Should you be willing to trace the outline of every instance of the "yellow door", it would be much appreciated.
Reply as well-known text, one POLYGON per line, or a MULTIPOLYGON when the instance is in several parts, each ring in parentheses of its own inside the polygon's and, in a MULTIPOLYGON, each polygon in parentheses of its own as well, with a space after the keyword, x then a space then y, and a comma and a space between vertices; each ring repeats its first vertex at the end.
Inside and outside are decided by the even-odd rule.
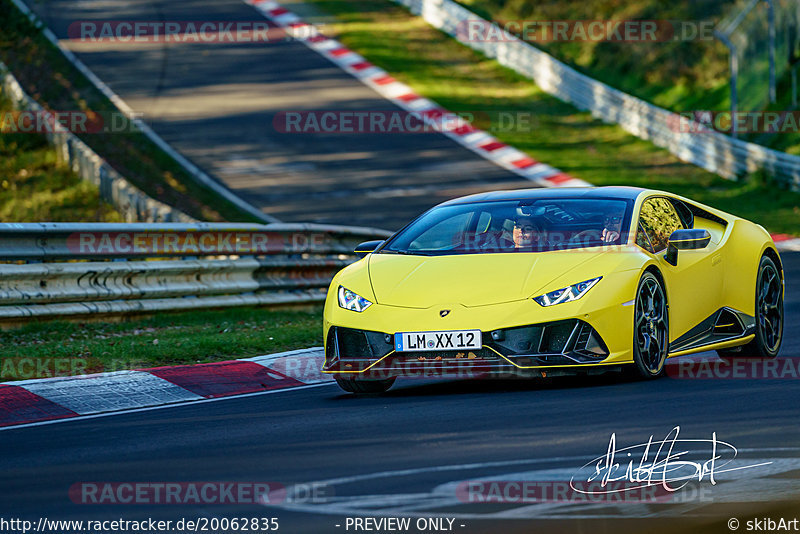
POLYGON ((637 234, 637 244, 654 255, 665 280, 669 312, 670 341, 673 341, 710 316, 719 308, 720 294, 723 278, 721 257, 716 243, 712 241, 705 249, 679 251, 677 265, 673 266, 664 259, 669 237, 673 231, 686 228, 671 201, 665 197, 650 197, 643 202, 640 210, 637 234))

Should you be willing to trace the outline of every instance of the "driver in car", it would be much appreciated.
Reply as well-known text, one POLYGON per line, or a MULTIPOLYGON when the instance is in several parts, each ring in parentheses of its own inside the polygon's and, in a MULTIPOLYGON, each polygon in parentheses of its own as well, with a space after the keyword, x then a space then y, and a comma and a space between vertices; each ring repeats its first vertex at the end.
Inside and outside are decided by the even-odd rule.
POLYGON ((545 243, 545 235, 540 225, 536 222, 534 218, 529 216, 518 216, 515 218, 512 236, 515 248, 524 248, 542 245, 545 243))
POLYGON ((624 211, 613 210, 605 213, 603 217, 602 231, 598 227, 583 230, 578 232, 569 239, 569 242, 575 244, 587 244, 594 243, 598 241, 607 244, 616 242, 620 238, 623 219, 624 211))

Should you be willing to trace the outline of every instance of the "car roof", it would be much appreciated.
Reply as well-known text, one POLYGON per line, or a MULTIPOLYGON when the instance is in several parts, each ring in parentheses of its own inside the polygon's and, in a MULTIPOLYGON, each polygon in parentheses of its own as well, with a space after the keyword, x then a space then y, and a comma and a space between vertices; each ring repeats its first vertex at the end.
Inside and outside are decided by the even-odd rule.
POLYGON ((649 190, 635 187, 619 186, 606 186, 601 187, 530 188, 526 189, 495 191, 475 194, 454 199, 440 204, 440 206, 463 204, 480 202, 505 201, 551 198, 601 198, 627 199, 634 200, 642 193, 649 190))

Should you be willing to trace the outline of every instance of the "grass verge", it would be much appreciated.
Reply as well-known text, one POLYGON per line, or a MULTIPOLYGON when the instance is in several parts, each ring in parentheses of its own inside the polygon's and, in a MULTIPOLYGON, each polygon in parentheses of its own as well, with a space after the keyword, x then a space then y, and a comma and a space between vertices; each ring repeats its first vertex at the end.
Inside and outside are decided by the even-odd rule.
POLYGON ((526 0, 455 0, 481 17, 503 24, 510 21, 634 21, 656 21, 665 36, 668 20, 678 35, 684 34, 687 39, 631 40, 546 40, 544 31, 534 32, 528 42, 593 78, 660 106, 679 111, 694 109, 729 109, 728 77, 728 51, 710 32, 722 18, 737 8, 734 0, 676 0, 669 2, 654 0, 629 0, 623 3, 612 0, 541 2, 530 2, 526 0))
MULTIPOLYGON (((532 44, 591 77, 656 105, 678 112, 691 112, 697 110, 730 111, 729 51, 711 32, 723 18, 727 20, 741 12, 743 5, 732 0, 677 0, 670 2, 655 0, 630 0, 623 2, 612 0, 541 2, 522 0, 455 0, 483 18, 503 23, 510 21, 559 21, 626 20, 659 21, 660 26, 674 28, 678 35, 692 36, 698 32, 696 37, 658 41, 602 41, 580 40, 546 42, 539 38, 544 32, 534 33, 532 44)), ((766 105, 765 111, 781 111, 795 109, 791 97, 791 74, 787 71, 778 81, 776 103, 767 104, 767 55, 765 51, 761 56, 750 58, 740 72, 739 109, 744 111, 757 110, 766 105)), ((788 127, 784 133, 740 133, 742 139, 796 155, 800 153, 800 137, 795 128, 788 127)), ((765 23, 766 9, 757 9, 747 17, 736 34, 741 34, 746 27, 755 28, 754 21, 760 20, 765 23)))
MULTIPOLYGON (((7 133, 0 132, 0 221, 29 222, 72 222, 76 221, 99 222, 122 222, 122 218, 111 205, 101 200, 98 188, 89 182, 82 179, 65 166, 58 163, 55 151, 48 143, 44 135, 39 134, 7 133)), ((0 98, 0 114, 13 111, 10 102, 0 98)))
MULTIPOLYGON (((0 11, 3 15, 0 27, 3 31, 0 37, 0 61, 5 63, 29 95, 47 109, 59 111, 96 113, 103 117, 118 112, 117 108, 67 60, 61 52, 46 39, 38 28, 8 0, 0 0, 0 11)), ((135 128, 120 121, 116 133, 78 134, 81 139, 133 184, 153 198, 172 206, 199 220, 255 222, 254 218, 197 182, 175 161, 135 128)))
POLYGON ((681 162, 667 151, 634 137, 615 125, 606 124, 545 93, 529 80, 464 46, 388 0, 307 0, 315 9, 333 16, 325 18, 327 32, 410 86, 416 91, 454 112, 468 114, 477 112, 475 125, 542 161, 596 185, 627 185, 660 189, 677 193, 757 222, 773 232, 800 235, 800 194, 785 191, 756 177, 740 182, 732 182, 694 166, 681 162), (531 118, 527 124, 504 127, 494 120, 502 113, 531 118))
POLYGON ((75 323, 55 321, 31 323, 19 328, 0 332, 0 381, 47 377, 47 370, 61 370, 61 375, 220 361, 266 354, 321 345, 321 308, 305 310, 267 310, 263 308, 246 307, 223 310, 209 310, 170 314, 160 314, 150 318, 133 320, 122 323, 75 323))

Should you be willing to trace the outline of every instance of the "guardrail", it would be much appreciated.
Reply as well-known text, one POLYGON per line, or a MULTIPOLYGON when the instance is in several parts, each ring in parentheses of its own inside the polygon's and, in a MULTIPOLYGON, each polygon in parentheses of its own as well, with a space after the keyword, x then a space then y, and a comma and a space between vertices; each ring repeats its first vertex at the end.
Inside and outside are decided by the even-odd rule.
MULTIPOLYGON (((34 25, 40 28, 44 37, 78 70, 120 111, 152 142, 160 148, 179 164, 196 182, 208 188, 257 220, 266 223, 280 222, 275 218, 266 214, 239 197, 225 186, 214 179, 178 152, 151 129, 149 125, 142 121, 130 107, 86 66, 81 60, 60 42, 58 38, 26 4, 23 0, 10 0, 34 25)), ((187 216, 161 220, 184 221, 190 220, 187 216)), ((152 222, 146 219, 136 219, 137 222, 152 222)))
POLYGON ((762 168, 779 182, 795 190, 800 189, 800 157, 732 138, 717 132, 709 131, 708 127, 615 89, 578 72, 555 58, 499 28, 491 33, 492 39, 469 39, 468 23, 477 24, 485 29, 490 23, 452 0, 393 0, 421 16, 432 26, 456 38, 459 42, 495 59, 501 64, 535 81, 544 91, 583 110, 588 110, 596 117, 608 122, 616 123, 632 134, 667 149, 679 158, 729 179, 737 179, 762 168))
MULTIPOLYGON (((77 136, 62 126, 55 120, 50 120, 53 130, 45 134, 49 143, 55 148, 57 157, 83 179, 89 181, 99 188, 101 198, 110 204, 129 222, 193 222, 193 218, 186 214, 149 196, 129 182, 77 136)), ((10 99, 15 108, 43 114, 49 113, 24 91, 19 83, 4 64, 0 62, 0 92, 10 99)))
POLYGON ((65 316, 81 317, 100 314, 124 314, 251 305, 322 303, 333 274, 355 260, 354 249, 359 242, 388 237, 391 232, 368 228, 307 224, 158 224, 0 223, 0 262, 0 297, 0 321, 19 322, 26 319, 65 316))

